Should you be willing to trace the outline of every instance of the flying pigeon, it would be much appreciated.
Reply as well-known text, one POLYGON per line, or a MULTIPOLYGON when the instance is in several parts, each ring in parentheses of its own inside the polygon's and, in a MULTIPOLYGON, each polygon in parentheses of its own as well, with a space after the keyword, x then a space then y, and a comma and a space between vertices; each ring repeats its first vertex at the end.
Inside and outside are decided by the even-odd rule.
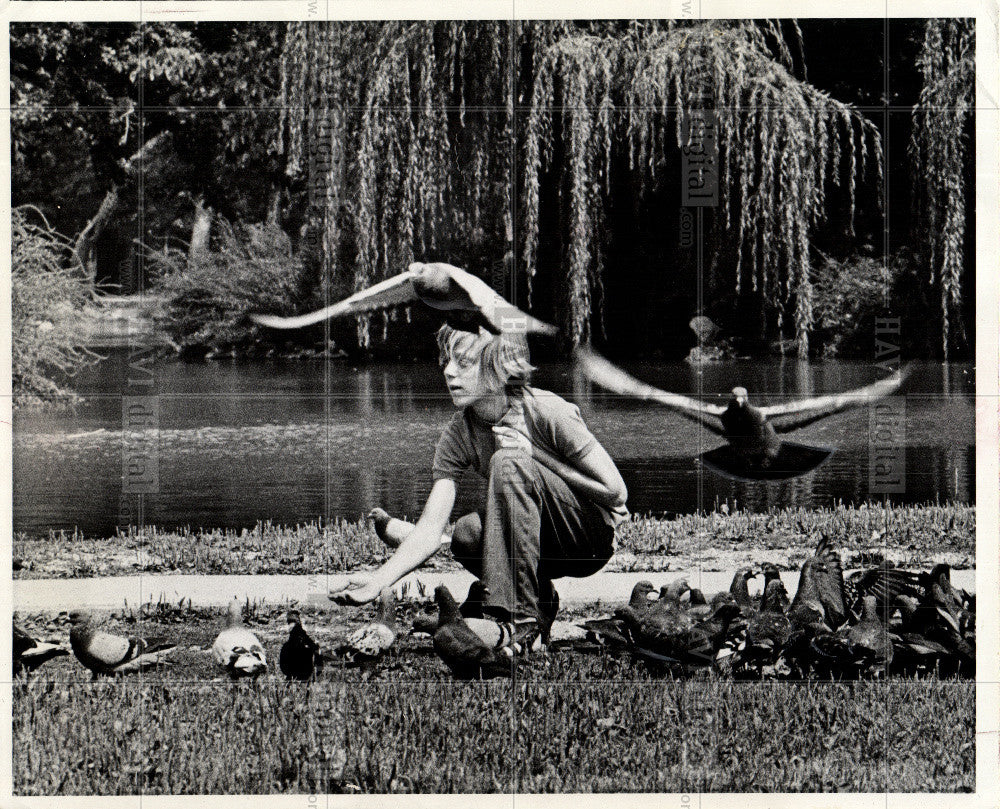
POLYGON ((397 631, 395 619, 395 596, 391 586, 380 590, 374 621, 363 626, 351 634, 337 652, 349 662, 356 663, 371 661, 377 658, 390 648, 396 639, 397 631))
POLYGON ((491 648, 466 624, 459 611, 458 603, 444 584, 435 588, 435 599, 439 608, 439 621, 433 637, 433 646, 439 656, 457 677, 465 679, 483 678, 510 675, 512 671, 511 658, 506 655, 504 649, 499 650, 491 648))
POLYGON ((312 313, 292 317, 252 314, 251 319, 260 325, 278 329, 295 329, 305 327, 331 318, 358 314, 403 304, 419 299, 432 308, 452 314, 464 315, 493 333, 540 333, 550 335, 557 333, 556 328, 525 313, 509 303, 482 280, 460 268, 444 263, 415 263, 405 272, 376 284, 339 302, 312 313))
POLYGON ((290 630, 289 636, 279 651, 279 668, 286 678, 304 681, 312 680, 322 668, 324 657, 318 645, 303 628, 299 611, 291 608, 286 615, 290 630))
POLYGON ((33 671, 46 662, 56 657, 70 654, 69 650, 62 646, 37 640, 28 634, 14 623, 12 636, 13 672, 15 676, 33 671))
POLYGON ((581 346, 574 351, 577 364, 591 381, 612 392, 661 404, 698 423, 726 439, 727 445, 703 453, 700 457, 705 466, 729 477, 754 481, 791 479, 811 471, 827 460, 834 450, 829 447, 816 447, 782 439, 778 433, 786 433, 828 417, 839 411, 886 397, 897 391, 909 373, 908 366, 875 383, 852 391, 763 407, 750 405, 746 387, 733 387, 728 405, 709 404, 683 395, 663 391, 636 379, 587 348, 581 346))
POLYGON ((93 672, 93 676, 129 673, 140 671, 152 666, 163 664, 165 655, 177 645, 158 638, 125 637, 109 633, 94 627, 90 613, 82 610, 73 610, 69 617, 71 626, 70 643, 74 654, 82 664, 93 672))
POLYGON ((266 671, 267 665, 265 649, 257 637, 243 625, 241 608, 236 598, 229 605, 226 627, 220 632, 212 646, 212 653, 215 660, 234 680, 243 677, 255 678, 266 671))

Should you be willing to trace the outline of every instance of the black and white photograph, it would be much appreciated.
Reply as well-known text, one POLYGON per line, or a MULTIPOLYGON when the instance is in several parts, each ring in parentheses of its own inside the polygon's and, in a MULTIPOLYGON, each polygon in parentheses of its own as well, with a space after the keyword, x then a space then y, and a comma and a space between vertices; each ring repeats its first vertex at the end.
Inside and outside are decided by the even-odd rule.
POLYGON ((10 376, 0 420, 7 491, 12 667, 3 677, 11 724, 4 806, 41 805, 31 798, 214 796, 298 806, 396 805, 396 794, 475 794, 491 805, 533 805, 543 794, 618 793, 662 807, 773 806, 775 793, 824 793, 822 805, 898 805, 901 792, 932 806, 995 807, 1000 763, 997 633, 998 80, 996 11, 974 3, 900 16, 864 4, 734 7, 683 0, 631 10, 483 4, 369 6, 307 2, 6 3, 9 265, 10 376))

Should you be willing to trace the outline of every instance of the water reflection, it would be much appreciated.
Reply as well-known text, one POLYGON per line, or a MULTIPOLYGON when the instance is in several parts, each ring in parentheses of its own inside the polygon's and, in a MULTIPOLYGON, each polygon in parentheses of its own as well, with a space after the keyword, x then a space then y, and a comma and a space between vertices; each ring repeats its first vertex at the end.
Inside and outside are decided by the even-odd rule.
MULTIPOLYGON (((161 360, 154 369, 162 406, 159 439, 160 491, 145 503, 145 519, 166 526, 243 527, 264 519, 289 524, 319 517, 355 519, 374 505, 415 517, 430 487, 430 461, 439 432, 453 410, 436 365, 384 365, 359 369, 331 362, 327 379, 323 363, 188 364, 161 360)), ((869 499, 868 412, 864 409, 841 414, 794 433, 797 441, 839 447, 828 463, 800 479, 763 484, 732 481, 698 468, 696 455, 721 443, 715 435, 655 405, 618 398, 593 388, 566 365, 540 368, 535 384, 576 400, 592 430, 617 461, 630 491, 630 507, 637 512, 676 513, 711 507, 718 501, 754 510, 793 505, 808 507, 869 499)), ((93 396, 74 413, 19 414, 15 417, 14 468, 14 528, 31 534, 78 526, 89 534, 112 535, 118 522, 122 463, 121 400, 112 391, 124 357, 113 356, 78 381, 93 396)), ((974 501, 975 451, 972 367, 929 364, 916 369, 906 388, 906 491, 891 498, 892 502, 974 501)), ((661 388, 721 400, 736 383, 748 387, 755 402, 767 403, 856 387, 882 376, 878 368, 845 362, 814 365, 778 360, 768 363, 734 362, 697 371, 684 364, 634 366, 627 370, 661 388)), ((479 502, 483 485, 472 475, 462 484, 457 509, 470 510, 479 502)))

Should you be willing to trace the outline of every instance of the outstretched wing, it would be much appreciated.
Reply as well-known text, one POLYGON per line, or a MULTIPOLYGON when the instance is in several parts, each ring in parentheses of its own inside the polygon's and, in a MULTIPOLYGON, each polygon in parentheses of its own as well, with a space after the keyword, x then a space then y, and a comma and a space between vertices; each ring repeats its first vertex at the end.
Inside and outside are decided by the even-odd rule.
POLYGON ((575 361, 584 374, 594 383, 612 392, 643 400, 654 401, 700 423, 715 434, 723 435, 722 427, 715 421, 727 410, 724 406, 705 403, 683 395, 666 392, 639 381, 588 348, 578 347, 575 351, 575 361))
POLYGON ((254 313, 249 316, 257 324, 276 329, 299 329, 332 318, 358 314, 402 304, 415 300, 418 296, 413 285, 414 271, 412 269, 378 283, 339 302, 314 312, 298 316, 284 317, 254 313))
MULTIPOLYGON (((481 315, 485 326, 495 333, 538 333, 552 335, 558 332, 557 328, 524 312, 509 302, 481 279, 455 266, 443 263, 421 265, 411 265, 411 269, 423 267, 423 272, 428 275, 435 271, 445 271, 453 282, 464 291, 472 305, 481 315)), ((422 292, 418 283, 418 291, 425 303, 433 307, 442 309, 459 308, 467 308, 468 304, 458 302, 452 303, 432 297, 432 289, 422 292)))
POLYGON ((886 397, 896 392, 911 372, 912 366, 908 364, 890 376, 864 387, 841 393, 822 396, 759 408, 760 412, 771 422, 777 432, 788 432, 802 427, 827 417, 839 411, 853 407, 866 405, 872 401, 886 397))

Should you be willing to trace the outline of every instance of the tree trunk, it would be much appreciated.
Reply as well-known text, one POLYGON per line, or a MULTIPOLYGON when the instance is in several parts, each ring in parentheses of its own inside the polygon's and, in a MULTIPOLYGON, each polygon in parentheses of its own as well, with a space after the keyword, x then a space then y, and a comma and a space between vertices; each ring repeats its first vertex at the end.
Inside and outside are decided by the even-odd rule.
POLYGON ((74 245, 74 252, 83 270, 85 278, 92 287, 96 284, 96 260, 93 256, 93 251, 96 241, 111 218, 117 207, 120 192, 120 188, 117 184, 113 184, 106 194, 96 214, 87 224, 79 234, 74 245))
MULTIPOLYGON (((83 269, 92 287, 96 281, 96 260, 93 255, 95 243, 112 217, 117 207, 120 193, 120 184, 114 183, 106 194, 96 214, 79 233, 74 245, 74 253, 83 269)), ((126 160, 118 161, 127 178, 133 176, 138 165, 170 136, 170 132, 161 132, 147 142, 134 154, 126 160)))
POLYGON ((188 254, 188 268, 196 266, 208 251, 212 220, 212 209, 204 206, 203 198, 199 196, 195 201, 196 207, 188 254))

